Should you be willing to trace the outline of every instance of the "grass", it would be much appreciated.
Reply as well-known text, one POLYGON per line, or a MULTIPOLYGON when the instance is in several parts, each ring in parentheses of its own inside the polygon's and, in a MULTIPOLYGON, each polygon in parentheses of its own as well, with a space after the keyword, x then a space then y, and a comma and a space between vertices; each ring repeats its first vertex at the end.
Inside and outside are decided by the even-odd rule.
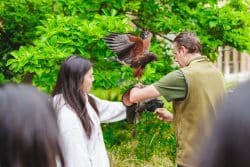
POLYGON ((133 153, 128 157, 124 157, 119 155, 120 154, 116 152, 118 151, 110 150, 109 156, 110 158, 111 167, 174 167, 174 164, 172 160, 171 160, 166 156, 153 155, 150 159, 146 160, 143 160, 137 159, 133 153))

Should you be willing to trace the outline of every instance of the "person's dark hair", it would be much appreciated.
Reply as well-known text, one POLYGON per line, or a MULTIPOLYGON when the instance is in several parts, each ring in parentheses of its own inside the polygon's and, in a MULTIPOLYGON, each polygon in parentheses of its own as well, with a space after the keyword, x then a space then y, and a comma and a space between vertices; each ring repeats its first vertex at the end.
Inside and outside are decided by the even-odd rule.
POLYGON ((50 102, 48 96, 40 92, 32 86, 25 85, 5 84, 0 86, 0 149, 0 167, 56 167, 56 161, 60 162, 61 166, 64 167, 64 161, 59 141, 59 127, 58 129, 56 114, 53 108, 52 102, 50 102))
POLYGON ((200 41, 197 36, 193 33, 189 32, 182 32, 176 36, 174 40, 174 44, 175 42, 177 47, 179 50, 181 46, 184 46, 187 50, 188 48, 188 53, 201 53, 202 49, 202 47, 200 43, 200 41))
MULTIPOLYGON (((53 97, 58 94, 62 94, 62 95, 66 102, 68 104, 72 107, 80 119, 84 129, 88 137, 90 138, 92 130, 92 124, 93 124, 87 111, 86 104, 85 95, 81 88, 84 82, 84 77, 87 72, 91 69, 92 65, 90 61, 85 59, 78 55, 71 55, 61 66, 56 84, 52 94, 53 97)), ((88 95, 88 98, 89 102, 92 106, 98 115, 98 112, 99 114, 96 104, 94 100, 91 96, 88 95)))
POLYGON ((214 126, 214 130, 211 136, 208 140, 204 147, 203 146, 201 157, 199 161, 198 166, 207 167, 233 167, 237 166, 242 167, 250 167, 250 157, 249 159, 250 152, 250 147, 249 143, 250 139, 250 105, 249 101, 250 97, 250 81, 241 86, 233 92, 223 104, 219 111, 220 111, 218 117, 214 126))

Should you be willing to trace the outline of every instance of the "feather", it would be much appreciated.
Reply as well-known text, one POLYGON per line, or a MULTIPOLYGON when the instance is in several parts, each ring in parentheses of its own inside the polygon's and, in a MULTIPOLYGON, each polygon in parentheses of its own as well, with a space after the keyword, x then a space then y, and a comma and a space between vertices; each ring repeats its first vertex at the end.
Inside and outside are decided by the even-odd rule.
POLYGON ((114 52, 115 52, 119 61, 129 65, 133 68, 135 69, 134 76, 138 78, 140 78, 142 75, 144 71, 145 66, 152 61, 156 61, 157 57, 153 54, 149 52, 149 48, 151 40, 152 35, 151 33, 147 31, 143 31, 141 35, 142 36, 135 36, 131 34, 127 34, 115 33, 112 32, 108 34, 108 35, 104 37, 104 40, 107 46, 114 52))

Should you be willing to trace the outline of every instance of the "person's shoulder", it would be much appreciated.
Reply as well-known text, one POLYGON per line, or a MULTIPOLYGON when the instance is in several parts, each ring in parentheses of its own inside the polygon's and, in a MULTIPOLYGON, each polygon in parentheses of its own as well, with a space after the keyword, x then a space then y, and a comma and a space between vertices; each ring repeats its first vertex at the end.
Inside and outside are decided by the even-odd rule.
POLYGON ((179 69, 177 70, 175 70, 169 73, 168 74, 168 75, 177 76, 183 75, 183 72, 179 69))
POLYGON ((66 104, 62 94, 59 94, 55 95, 52 99, 53 107, 54 107, 56 111, 58 111, 66 104))
POLYGON ((179 83, 183 83, 185 82, 185 78, 181 70, 175 70, 171 72, 166 75, 159 80, 158 82, 154 83, 154 85, 175 85, 179 83))
POLYGON ((78 126, 81 126, 80 119, 76 113, 65 105, 58 111, 58 124, 60 128, 61 133, 67 133, 73 130, 74 129, 79 129, 80 127, 78 126))
POLYGON ((169 73, 165 76, 167 79, 171 79, 175 80, 180 78, 184 78, 183 72, 180 70, 175 70, 169 73))
POLYGON ((58 111, 57 109, 58 123, 69 124, 73 124, 77 121, 79 120, 79 119, 76 113, 72 108, 65 104, 65 105, 60 106, 60 108, 58 111))

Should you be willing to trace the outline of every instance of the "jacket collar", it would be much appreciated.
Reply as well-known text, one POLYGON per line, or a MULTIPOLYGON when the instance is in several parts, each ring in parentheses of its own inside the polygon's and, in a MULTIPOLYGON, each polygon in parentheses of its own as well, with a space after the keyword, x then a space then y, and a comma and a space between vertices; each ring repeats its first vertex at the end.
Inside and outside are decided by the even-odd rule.
POLYGON ((192 55, 192 57, 189 62, 188 65, 192 64, 196 62, 205 61, 209 61, 209 59, 205 56, 200 55, 199 53, 196 53, 192 55))

